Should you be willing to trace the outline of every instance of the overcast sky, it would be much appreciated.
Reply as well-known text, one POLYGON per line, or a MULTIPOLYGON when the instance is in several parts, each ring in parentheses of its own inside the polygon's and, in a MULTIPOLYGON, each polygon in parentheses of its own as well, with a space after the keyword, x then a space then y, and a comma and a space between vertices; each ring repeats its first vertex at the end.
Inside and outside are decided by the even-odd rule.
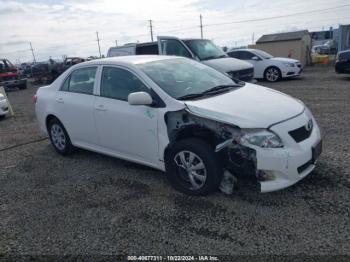
POLYGON ((154 26, 154 36, 161 35, 169 35, 183 37, 200 37, 199 20, 199 14, 203 15, 204 37, 212 40, 220 46, 246 45, 251 43, 253 32, 255 40, 263 34, 308 29, 312 31, 326 29, 331 26, 336 27, 340 24, 350 24, 350 0, 212 0, 96 0, 20 0, 14 1, 0 0, 0 57, 5 57, 15 62, 32 61, 32 56, 29 50, 29 41, 31 41, 38 60, 46 60, 51 56, 55 58, 60 58, 64 55, 71 56, 81 56, 98 55, 98 49, 95 31, 99 32, 102 53, 106 54, 109 47, 115 45, 115 40, 121 45, 130 42, 143 41, 150 41, 150 37, 148 20, 152 18, 154 26), (279 16, 327 8, 334 8, 330 10, 284 17, 262 21, 235 23, 233 22, 279 16))

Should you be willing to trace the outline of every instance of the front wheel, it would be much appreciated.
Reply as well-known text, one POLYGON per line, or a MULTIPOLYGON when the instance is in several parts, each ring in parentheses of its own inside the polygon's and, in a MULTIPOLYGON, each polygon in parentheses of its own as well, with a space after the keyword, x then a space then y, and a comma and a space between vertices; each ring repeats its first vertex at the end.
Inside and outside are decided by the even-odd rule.
POLYGON ((214 191, 216 191, 221 181, 222 175, 222 169, 220 166, 218 158, 212 147, 200 139, 193 138, 189 139, 185 139, 177 142, 167 155, 165 160, 167 175, 168 178, 173 187, 179 191, 191 195, 206 195, 214 191))
POLYGON ((276 67, 270 67, 266 69, 264 73, 264 77, 267 81, 271 82, 275 82, 281 79, 281 71, 276 67))

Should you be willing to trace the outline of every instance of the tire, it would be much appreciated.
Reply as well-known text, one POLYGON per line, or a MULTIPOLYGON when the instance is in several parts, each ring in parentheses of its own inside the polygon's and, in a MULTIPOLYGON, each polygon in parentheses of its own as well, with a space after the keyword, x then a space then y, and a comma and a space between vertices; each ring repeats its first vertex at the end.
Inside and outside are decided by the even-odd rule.
POLYGON ((281 73, 280 69, 274 66, 267 68, 264 73, 264 79, 270 82, 276 82, 280 80, 282 76, 281 73))
POLYGON ((6 115, 7 114, 3 115, 0 115, 0 120, 1 120, 5 119, 6 115))
POLYGON ((220 162, 212 147, 200 139, 191 138, 189 139, 185 139, 178 142, 170 149, 165 158, 166 174, 172 186, 179 191, 189 195, 207 195, 217 190, 222 178, 222 169, 220 165, 220 162), (192 158, 192 162, 190 164, 190 157, 192 158), (182 161, 183 158, 186 161, 182 161))
POLYGON ((62 124, 57 118, 53 118, 53 119, 49 121, 48 127, 48 131, 51 143, 57 152, 62 155, 67 155, 71 154, 75 151, 75 147, 72 144, 69 136, 66 130, 62 124))

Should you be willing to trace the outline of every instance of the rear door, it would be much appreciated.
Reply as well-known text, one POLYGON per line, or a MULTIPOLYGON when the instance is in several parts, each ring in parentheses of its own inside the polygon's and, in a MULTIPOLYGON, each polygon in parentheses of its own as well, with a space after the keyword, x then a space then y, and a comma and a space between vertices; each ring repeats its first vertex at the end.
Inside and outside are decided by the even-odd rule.
POLYGON ((74 70, 66 79, 60 89, 56 94, 55 101, 55 113, 65 127, 73 143, 84 145, 94 145, 98 144, 98 138, 94 120, 94 107, 95 97, 94 93, 96 80, 95 80, 98 67, 96 66, 88 66, 90 67, 85 67, 74 70))
POLYGON ((174 37, 161 36, 157 37, 159 53, 161 55, 169 55, 180 56, 194 59, 194 56, 187 46, 186 47, 185 43, 178 38, 174 37))

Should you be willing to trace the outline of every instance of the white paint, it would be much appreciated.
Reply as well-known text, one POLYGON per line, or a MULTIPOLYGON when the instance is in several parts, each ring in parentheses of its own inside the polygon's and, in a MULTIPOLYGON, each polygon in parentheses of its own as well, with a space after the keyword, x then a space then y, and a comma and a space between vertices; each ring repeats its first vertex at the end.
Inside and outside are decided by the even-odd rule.
POLYGON ((165 56, 131 56, 96 60, 87 62, 76 65, 64 72, 55 82, 48 86, 40 88, 37 92, 36 115, 41 128, 46 131, 46 119, 49 114, 57 116, 63 123, 74 145, 90 150, 147 165, 165 171, 164 164, 164 151, 169 142, 164 116, 167 112, 181 110, 188 106, 191 111, 202 116, 241 127, 244 134, 245 129, 252 132, 257 128, 266 128, 272 124, 271 130, 281 138, 284 144, 284 148, 262 148, 251 145, 246 145, 256 150, 257 158, 257 169, 271 172, 275 176, 274 180, 261 183, 262 192, 268 192, 284 188, 297 182, 313 170, 313 164, 299 176, 297 168, 311 159, 311 147, 318 143, 321 137, 319 129, 315 120, 309 111, 302 103, 291 97, 270 89, 250 84, 227 93, 220 94, 196 101, 180 101, 173 98, 168 95, 139 69, 135 64, 167 59, 179 59, 165 56), (116 66, 130 71, 163 100, 166 106, 159 108, 153 108, 141 105, 137 106, 131 105, 126 101, 100 97, 100 86, 101 70, 103 65, 116 66), (58 91, 64 80, 73 70, 87 66, 94 66, 98 67, 93 95, 76 94, 58 91), (298 144, 289 136, 288 132, 306 124, 311 117, 315 123, 311 136, 298 144), (286 168, 286 154, 288 154, 288 165, 286 168))
POLYGON ((254 67, 254 78, 259 79, 265 78, 264 77, 264 73, 267 68, 272 66, 276 67, 280 70, 282 78, 294 77, 299 75, 301 74, 300 69, 302 69, 297 66, 301 65, 300 61, 294 59, 278 57, 274 57, 267 59, 266 59, 260 55, 256 51, 256 49, 235 49, 233 50, 228 52, 228 53, 232 52, 241 51, 247 52, 252 54, 259 58, 259 60, 252 60, 254 59, 244 60, 245 61, 251 63, 254 67), (287 64, 291 64, 295 65, 293 67, 287 66, 287 64), (294 73, 291 75, 287 75, 288 71, 294 73))

